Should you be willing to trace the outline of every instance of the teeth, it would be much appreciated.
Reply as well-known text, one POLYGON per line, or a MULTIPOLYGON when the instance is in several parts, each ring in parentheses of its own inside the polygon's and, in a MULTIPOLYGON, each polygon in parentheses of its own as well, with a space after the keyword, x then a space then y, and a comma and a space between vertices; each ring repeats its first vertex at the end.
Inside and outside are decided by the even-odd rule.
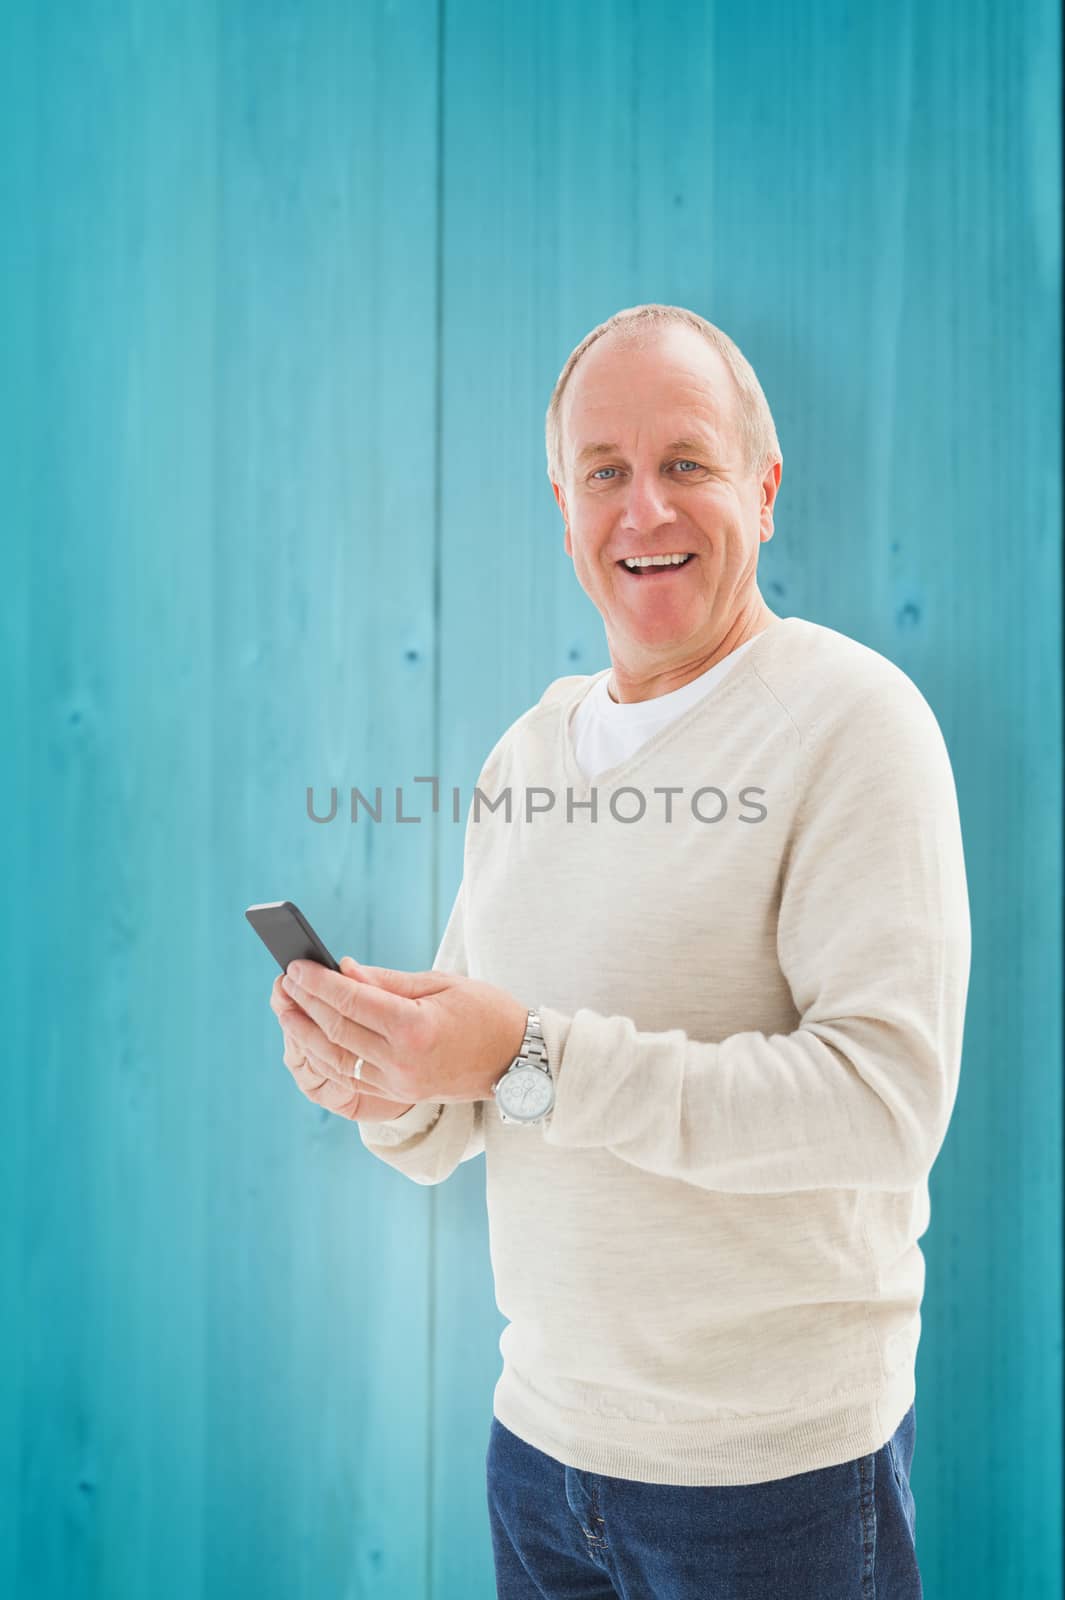
POLYGON ((688 558, 686 554, 674 554, 657 557, 625 558, 624 565, 631 571, 642 567, 654 565, 674 565, 681 564, 688 558))

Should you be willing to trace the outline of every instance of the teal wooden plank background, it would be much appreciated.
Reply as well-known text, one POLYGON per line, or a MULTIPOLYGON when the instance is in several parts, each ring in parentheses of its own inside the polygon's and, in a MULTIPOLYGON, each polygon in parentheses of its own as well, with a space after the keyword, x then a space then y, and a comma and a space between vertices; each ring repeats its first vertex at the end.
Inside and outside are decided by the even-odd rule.
POLYGON ((955 763, 970 880, 975 945, 962 1082, 953 1126, 933 1175, 914 1481, 927 1600, 1042 1600, 1061 1593, 1062 1346, 1060 17, 1049 1, 733 7, 404 0, 244 3, 10 0, 0 14, 3 604, 5 953, 15 980, 3 1084, 0 1591, 27 1600, 188 1595, 463 1597, 494 1594, 482 1469, 498 1355, 480 1160, 435 1190, 412 1185, 365 1153, 353 1127, 302 1100, 284 1068, 267 996, 274 971, 241 918, 250 900, 296 897, 338 952, 400 967, 430 964, 458 882, 462 836, 447 791, 469 794, 484 754, 553 676, 607 665, 600 619, 575 582, 544 468, 543 415, 556 374, 579 337, 618 307, 654 300, 691 305, 734 335, 763 378, 786 457, 774 538, 760 556, 768 603, 843 630, 900 662, 934 705, 955 763), (415 826, 345 820, 350 785, 403 789, 415 826), (339 819, 316 826, 303 802, 338 785, 339 819), (417 775, 441 778, 437 817, 417 775))

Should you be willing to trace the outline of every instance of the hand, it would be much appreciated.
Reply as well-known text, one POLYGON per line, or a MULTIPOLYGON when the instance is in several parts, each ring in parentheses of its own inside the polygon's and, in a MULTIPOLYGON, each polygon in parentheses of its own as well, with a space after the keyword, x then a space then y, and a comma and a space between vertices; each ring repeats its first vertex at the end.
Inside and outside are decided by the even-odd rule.
POLYGON ((291 1018, 299 1013, 299 1007, 283 992, 280 974, 272 987, 270 1002, 282 1028, 284 1041, 283 1059, 301 1092, 314 1103, 349 1120, 391 1120, 412 1108, 410 1104, 397 1103, 394 1099, 366 1092, 358 1080, 348 1077, 338 1082, 327 1063, 308 1054, 298 1042, 290 1026, 291 1018))
POLYGON ((456 1102, 485 1100, 522 1045, 529 1008, 504 990, 483 981, 445 972, 407 972, 366 965, 344 956, 339 974, 309 959, 296 963, 299 982, 283 977, 280 991, 299 1008, 285 1020, 297 1048, 340 1088, 362 1084, 366 1092, 407 1106, 422 1101, 456 1102), (363 1058, 360 1080, 353 1077, 356 1056, 363 1058))

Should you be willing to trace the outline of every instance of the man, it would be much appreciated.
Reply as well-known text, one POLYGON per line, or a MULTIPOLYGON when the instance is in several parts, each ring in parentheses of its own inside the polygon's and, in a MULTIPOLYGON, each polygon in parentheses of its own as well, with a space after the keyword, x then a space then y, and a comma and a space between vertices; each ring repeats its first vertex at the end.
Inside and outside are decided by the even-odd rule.
POLYGON ((587 335, 562 370, 547 416, 548 466, 578 580, 604 617, 611 668, 555 680, 489 753, 467 823, 463 878, 432 972, 397 973, 344 960, 341 975, 301 961, 302 984, 274 986, 287 1064, 310 1099, 358 1122, 366 1148, 419 1183, 435 1183, 484 1150, 502 1359, 485 1466, 498 1595, 837 1600, 920 1596, 910 1476, 929 1173, 947 1129, 957 1090, 971 952, 966 878, 953 773, 936 719, 913 682, 884 656, 831 629, 768 609, 755 582, 760 543, 770 538, 783 458, 755 373, 726 335, 683 308, 648 306, 620 313, 587 335))

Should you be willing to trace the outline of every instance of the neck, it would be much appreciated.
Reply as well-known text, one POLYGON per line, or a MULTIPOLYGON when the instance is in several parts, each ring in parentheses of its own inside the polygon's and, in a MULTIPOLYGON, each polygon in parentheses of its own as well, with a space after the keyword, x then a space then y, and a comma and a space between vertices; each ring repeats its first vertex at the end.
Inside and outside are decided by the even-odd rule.
POLYGON ((631 668, 611 651, 612 671, 607 681, 607 692, 615 703, 636 703, 659 697, 682 687, 704 673, 778 619, 757 593, 753 605, 733 617, 714 643, 697 654, 681 661, 659 659, 631 668))

